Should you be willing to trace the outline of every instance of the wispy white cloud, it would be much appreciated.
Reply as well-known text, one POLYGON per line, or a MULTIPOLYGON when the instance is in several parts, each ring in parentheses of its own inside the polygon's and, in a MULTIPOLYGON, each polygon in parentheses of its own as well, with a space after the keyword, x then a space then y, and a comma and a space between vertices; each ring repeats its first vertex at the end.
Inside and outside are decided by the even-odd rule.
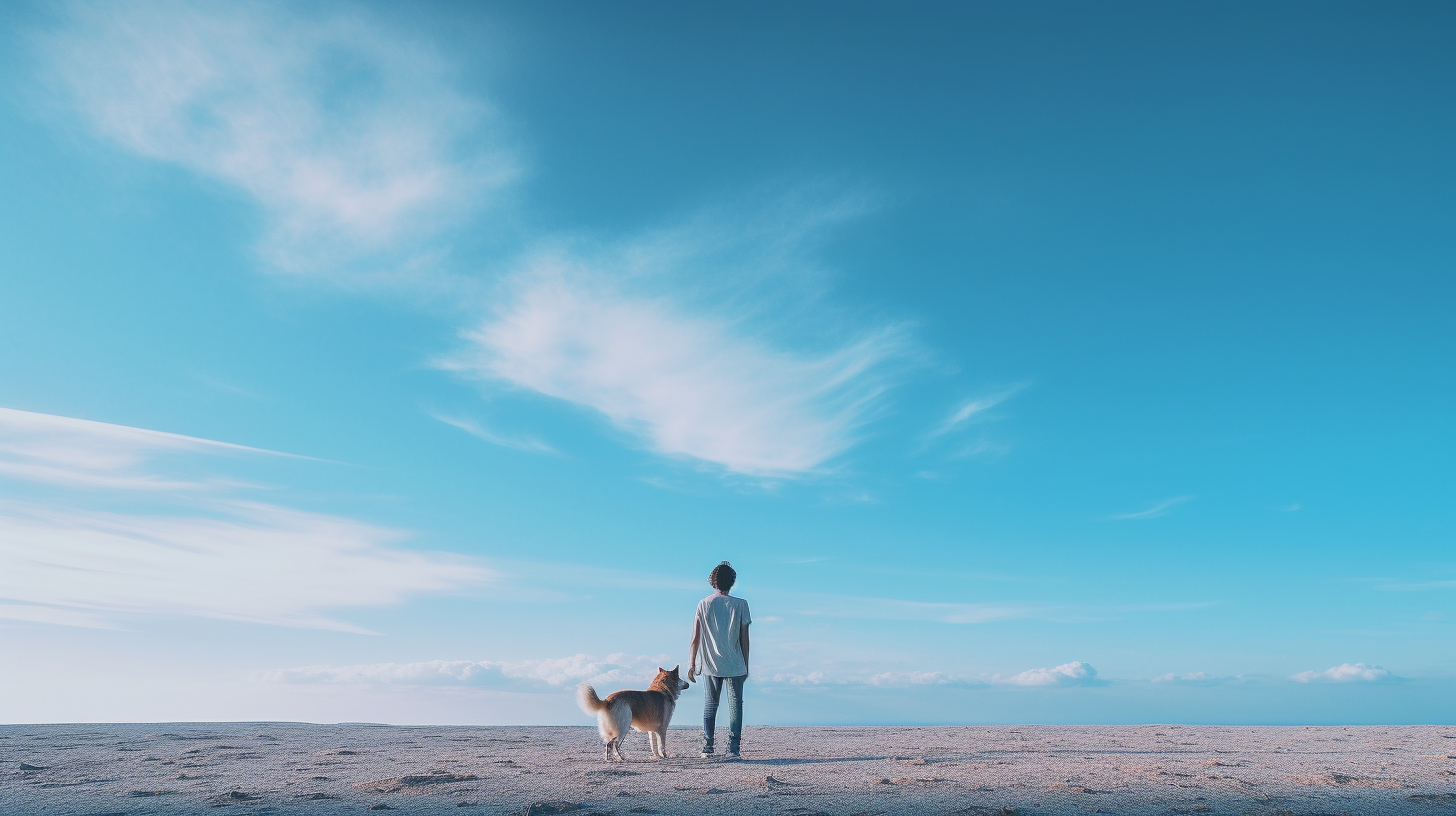
POLYGON ((1091 665, 1079 660, 1053 667, 1032 669, 1004 678, 999 675, 994 676, 993 682, 1024 686, 1051 687, 1088 686, 1101 684, 1096 671, 1091 665))
POLYGON ((795 476, 815 471, 850 448, 887 384, 883 366, 904 350, 903 333, 883 326, 833 348, 806 351, 773 342, 761 325, 738 311, 732 297, 721 292, 704 298, 679 247, 654 253, 638 248, 590 258, 553 254, 536 257, 505 291, 503 301, 479 327, 465 334, 470 348, 441 365, 482 379, 533 391, 593 409, 658 453, 716 465, 735 473, 773 477, 795 476), (681 263, 688 267, 675 278, 669 274, 681 263))
POLYGON ((467 417, 451 416, 427 410, 428 415, 441 422, 461 430, 483 441, 500 446, 531 452, 553 454, 559 453, 555 448, 530 436, 507 436, 493 432, 474 420, 467 417))
POLYGON ((962 428, 967 425, 985 418, 989 410, 1004 402, 1025 388, 1027 384, 1021 383, 997 392, 972 398, 964 401, 930 432, 930 437, 937 437, 962 428))
POLYGON ((3 617, 86 624, 64 616, 85 613, 88 620, 132 614, 197 616, 286 626, 363 631, 327 615, 325 610, 395 604, 413 594, 457 590, 489 580, 493 573, 468 559, 439 553, 414 552, 396 547, 405 534, 346 519, 267 505, 235 502, 215 504, 219 517, 192 515, 155 516, 96 512, 20 503, 0 503, 0 598, 32 609, 0 608, 3 617))
POLYGON ((1166 515, 1175 507, 1191 500, 1195 497, 1188 495, 1171 497, 1144 510, 1132 512, 1113 514, 1110 518, 1114 520, 1138 520, 1156 518, 1166 515))
POLYGON ((1319 672, 1307 671, 1295 674, 1290 679, 1302 683, 1323 682, 1344 683, 1388 681, 1398 679, 1390 671, 1378 666, 1372 666, 1361 663, 1350 664, 1346 663, 1319 672))
POLYGON ((264 395, 249 389, 240 386, 218 377, 203 373, 193 375, 199 382, 216 391, 246 397, 252 399, 267 399, 264 395))
POLYGON ((158 431, 0 407, 0 475, 65 486, 162 491, 208 488, 209 483, 164 476, 147 467, 150 461, 164 454, 234 452, 301 459, 308 457, 158 431))
POLYGON ((155 431, 0 408, 0 475, 14 483, 41 483, 62 488, 43 499, 0 502, 0 619, 73 626, 114 627, 131 615, 186 615, 279 625, 361 631, 327 614, 330 609, 395 604, 414 594, 457 590, 493 579, 494 573, 467 558, 401 549, 407 534, 354 520, 243 500, 228 495, 237 483, 227 479, 175 479, 159 474, 155 460, 164 454, 196 456, 229 452, 286 456, 244 446, 155 431), (151 510, 124 512, 98 508, 136 499, 140 489, 151 510))
POLYGON ((58 607, 22 604, 0 604, 0 621, 13 621, 83 628, 106 629, 120 628, 105 615, 94 612, 58 607))
POLYGON ((1008 444, 997 442, 987 438, 981 438, 961 446, 949 454, 951 458, 958 459, 985 456, 999 456, 1004 455, 1010 451, 1012 446, 1008 444))
POLYGON ((433 235, 514 175, 514 161, 500 143, 490 107, 457 91, 448 61, 404 32, 358 13, 334 14, 256 2, 224 3, 71 4, 63 8, 61 25, 36 39, 44 78, 98 135, 142 156, 175 164, 242 190, 262 207, 270 227, 263 254, 280 268, 300 272, 331 272, 349 260, 392 252, 402 264, 426 251, 419 239, 433 235))
POLYGON ((631 685, 645 686, 667 660, 666 656, 638 656, 616 653, 604 657, 579 654, 563 658, 508 661, 437 660, 413 663, 388 663, 336 666, 308 666, 275 670, 260 674, 259 679, 265 682, 297 684, 326 684, 464 686, 526 690, 568 689, 586 681, 602 689, 631 685))

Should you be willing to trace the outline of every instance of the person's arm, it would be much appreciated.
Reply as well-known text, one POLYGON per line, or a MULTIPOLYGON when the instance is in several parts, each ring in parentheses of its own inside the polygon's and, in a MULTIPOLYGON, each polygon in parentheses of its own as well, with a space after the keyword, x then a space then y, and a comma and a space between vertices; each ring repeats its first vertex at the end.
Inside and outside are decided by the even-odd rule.
POLYGON ((745 669, 745 677, 747 674, 747 669, 749 662, 749 651, 750 647, 749 630, 749 624, 743 624, 740 629, 740 646, 744 661, 745 669))
POLYGON ((691 652, 689 674, 690 677, 694 674, 696 669, 699 651, 701 630, 701 620, 698 614, 695 613, 693 628, 693 633, 691 643, 691 652))

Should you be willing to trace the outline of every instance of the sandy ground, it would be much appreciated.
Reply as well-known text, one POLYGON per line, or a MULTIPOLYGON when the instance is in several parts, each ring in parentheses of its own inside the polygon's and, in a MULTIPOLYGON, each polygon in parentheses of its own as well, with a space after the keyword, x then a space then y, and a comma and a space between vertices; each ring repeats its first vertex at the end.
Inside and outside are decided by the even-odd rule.
POLYGON ((253 723, 220 724, 0 726, 0 814, 356 814, 385 809, 407 814, 783 814, 789 816, 872 814, 1432 814, 1456 814, 1456 728, 1450 727, 889 727, 748 728, 742 762, 698 759, 694 732, 675 729, 669 739, 670 760, 650 760, 645 736, 635 735, 627 747, 628 762, 607 765, 593 727, 413 727, 253 723))

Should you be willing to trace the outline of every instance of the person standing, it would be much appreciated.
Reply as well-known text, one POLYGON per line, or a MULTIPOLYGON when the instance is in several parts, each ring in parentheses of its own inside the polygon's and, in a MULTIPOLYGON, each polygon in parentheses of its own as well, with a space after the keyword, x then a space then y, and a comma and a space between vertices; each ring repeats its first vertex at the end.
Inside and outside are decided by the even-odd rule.
POLYGON ((689 672, 689 680, 699 673, 703 676, 704 701, 702 758, 713 755, 717 711, 721 694, 727 690, 729 728, 728 759, 739 759, 743 714, 743 685, 748 676, 750 611, 747 601, 728 594, 736 580, 736 572, 728 561, 723 561, 711 571, 708 581, 717 592, 699 602, 695 615, 689 672))

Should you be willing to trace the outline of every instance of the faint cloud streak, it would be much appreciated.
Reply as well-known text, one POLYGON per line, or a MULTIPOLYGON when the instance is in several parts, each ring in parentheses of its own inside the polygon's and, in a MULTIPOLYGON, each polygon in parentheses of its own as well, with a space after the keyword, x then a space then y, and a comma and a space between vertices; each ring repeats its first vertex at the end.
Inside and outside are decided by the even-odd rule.
POLYGON ((165 477, 143 467, 149 460, 164 454, 233 452, 300 459, 308 457, 175 434, 68 417, 4 408, 0 408, 0 474, 23 480, 75 487, 161 491, 192 490, 216 487, 218 483, 165 477))
POLYGON ((461 430, 483 441, 500 446, 530 452, 560 455, 556 449, 545 443, 530 437, 508 437, 497 434, 485 428, 475 421, 464 417, 454 417, 431 411, 426 412, 431 418, 461 430))
MULTIPOLYGON (((55 617, 58 610, 111 617, 128 614, 196 616, 284 626, 358 632, 367 631, 324 615, 321 610, 340 607, 391 605, 414 593, 456 590, 492 579, 493 573, 464 558, 437 553, 419 553, 395 548, 405 534, 346 519, 260 504, 230 502, 217 505, 224 517, 103 513, 17 503, 0 504, 0 598, 30 606, 33 621, 88 626, 85 621, 55 617)), ((12 608, 5 617, 25 619, 12 608)))
POLYGON ((1125 513, 1114 514, 1108 517, 1113 520, 1141 520, 1155 518, 1167 515, 1175 507, 1192 500, 1195 496, 1185 495, 1170 498, 1156 504, 1144 510, 1125 513))
POLYGON ((1393 582, 1377 585, 1375 589, 1381 591, 1394 591, 1405 592, 1456 589, 1456 580, 1435 580, 1428 581, 1397 583, 1393 582))
POLYGON ((985 418, 986 412, 1009 399, 1028 386, 1021 383, 996 393, 967 400, 960 405, 939 425, 929 433, 932 438, 960 429, 966 425, 985 418))

